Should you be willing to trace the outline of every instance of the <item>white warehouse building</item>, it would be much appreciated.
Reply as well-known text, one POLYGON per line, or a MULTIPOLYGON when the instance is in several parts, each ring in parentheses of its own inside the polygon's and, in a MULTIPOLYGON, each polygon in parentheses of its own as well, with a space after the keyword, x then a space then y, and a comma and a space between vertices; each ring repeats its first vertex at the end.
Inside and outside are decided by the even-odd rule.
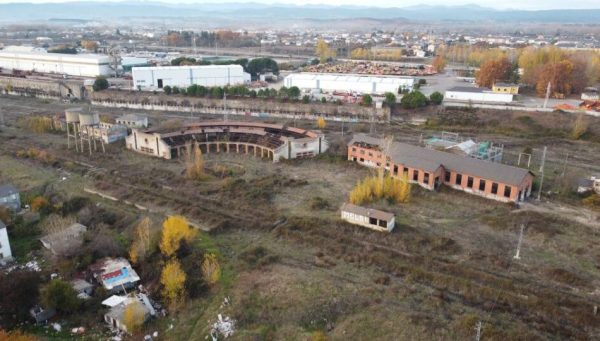
POLYGON ((412 91, 416 79, 410 77, 390 76, 368 76, 339 74, 317 73, 295 73, 287 76, 284 80, 284 85, 287 87, 295 86, 301 89, 307 89, 312 90, 317 89, 326 92, 331 92, 335 91, 351 93, 372 94, 382 94, 388 92, 396 94, 402 89, 412 91))
POLYGON ((466 87, 455 87, 445 91, 444 102, 467 102, 482 103, 501 104, 512 103, 514 95, 509 93, 499 93, 480 88, 466 87))
POLYGON ((215 86, 221 86, 243 84, 249 83, 251 79, 249 73, 244 72, 243 67, 239 65, 193 65, 189 66, 169 66, 147 67, 132 67, 132 75, 135 88, 162 88, 165 86, 187 87, 194 84, 208 87, 215 86))
POLYGON ((110 58, 107 56, 92 54, 70 54, 50 53, 38 50, 12 49, 0 50, 0 68, 12 70, 33 71, 43 73, 51 73, 64 74, 73 76, 92 77, 103 75, 108 75, 111 73, 110 64, 110 58))

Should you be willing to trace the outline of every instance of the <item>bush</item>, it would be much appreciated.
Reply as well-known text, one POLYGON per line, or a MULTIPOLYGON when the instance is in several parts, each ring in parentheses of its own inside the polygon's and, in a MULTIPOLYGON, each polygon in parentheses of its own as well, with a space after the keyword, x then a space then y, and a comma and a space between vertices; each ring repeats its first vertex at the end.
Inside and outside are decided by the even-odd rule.
POLYGON ((302 102, 305 104, 308 104, 310 101, 310 97, 308 95, 304 95, 302 98, 302 102))
POLYGON ((438 105, 439 105, 442 103, 443 99, 443 95, 439 92, 436 91, 430 95, 430 100, 433 104, 438 105))
POLYGON ((71 313, 78 309, 81 302, 77 297, 77 293, 69 283, 59 279, 56 279, 42 287, 40 294, 41 294, 41 299, 45 308, 53 308, 62 313, 71 313))
POLYGON ((311 209, 317 209, 321 210, 330 208, 330 203, 325 199, 321 197, 313 197, 311 200, 310 205, 311 209))
POLYGON ((168 86, 164 86, 163 89, 164 93, 168 95, 170 95, 172 93, 172 89, 171 87, 167 85, 168 86))
POLYGON ((368 94, 365 94, 362 98, 361 105, 366 106, 371 106, 373 102, 373 101, 372 97, 368 94))
POLYGON ((96 91, 101 91, 106 89, 109 87, 109 83, 107 79, 106 78, 102 76, 98 76, 95 80, 93 86, 93 90, 96 91))

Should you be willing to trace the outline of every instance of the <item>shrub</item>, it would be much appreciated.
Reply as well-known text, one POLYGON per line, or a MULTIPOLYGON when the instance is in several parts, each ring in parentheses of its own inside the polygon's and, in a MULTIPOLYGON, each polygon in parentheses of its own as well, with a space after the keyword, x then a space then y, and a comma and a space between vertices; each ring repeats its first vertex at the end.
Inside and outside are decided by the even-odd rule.
POLYGON ((366 106, 371 106, 373 102, 373 101, 372 97, 368 94, 365 94, 362 98, 361 105, 366 106))
POLYGON ((33 199, 30 204, 31 210, 34 212, 39 212, 44 210, 49 207, 49 203, 47 199, 41 196, 38 196, 33 199))
POLYGON ((95 80, 93 86, 92 86, 94 91, 101 91, 106 89, 109 87, 109 83, 107 79, 106 78, 102 76, 98 76, 95 80))
POLYGON ((171 87, 167 85, 168 86, 164 86, 163 89, 164 93, 168 95, 170 95, 172 93, 172 89, 171 87))
POLYGON ((443 95, 439 92, 435 91, 437 92, 433 92, 430 96, 430 100, 433 104, 438 105, 439 105, 442 103, 443 99, 443 95))
POLYGON ((80 301, 77 297, 77 293, 69 283, 59 279, 56 279, 43 286, 40 293, 43 304, 46 308, 53 308, 62 313, 71 313, 78 309, 80 305, 80 301))

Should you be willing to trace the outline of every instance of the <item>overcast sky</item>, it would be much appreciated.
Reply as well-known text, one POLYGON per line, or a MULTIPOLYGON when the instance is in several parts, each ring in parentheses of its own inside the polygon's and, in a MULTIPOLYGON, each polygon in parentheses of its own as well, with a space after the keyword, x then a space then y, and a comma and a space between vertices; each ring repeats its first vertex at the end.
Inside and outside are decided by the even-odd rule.
MULTIPOLYGON (((235 2, 255 2, 275 4, 317 4, 340 5, 367 5, 383 7, 403 7, 417 5, 425 3, 429 5, 462 5, 475 3, 480 6, 489 7, 499 9, 523 9, 527 10, 552 9, 581 9, 600 8, 600 0, 573 0, 569 1, 559 0, 481 0, 477 1, 471 0, 401 0, 394 1, 390 0, 370 0, 368 1, 360 0, 262 0, 160 0, 155 2, 172 3, 212 3, 235 2)), ((64 0, 0 0, 0 3, 29 2, 37 3, 48 2, 69 2, 64 0)), ((86 0, 103 2, 110 1, 120 1, 118 0, 86 0)))

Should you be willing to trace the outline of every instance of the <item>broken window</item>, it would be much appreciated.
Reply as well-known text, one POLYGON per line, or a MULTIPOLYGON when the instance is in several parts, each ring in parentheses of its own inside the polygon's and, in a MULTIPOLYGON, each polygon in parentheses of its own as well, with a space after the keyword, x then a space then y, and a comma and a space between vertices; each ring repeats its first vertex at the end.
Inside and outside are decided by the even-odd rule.
POLYGON ((468 178, 467 185, 468 188, 473 188, 474 178, 469 176, 468 178))
POLYGON ((486 186, 486 181, 481 179, 480 179, 479 185, 479 189, 480 191, 484 191, 486 186))
POLYGON ((505 186, 504 189, 504 197, 510 198, 508 197, 510 197, 512 188, 509 186, 505 186))
POLYGON ((426 172, 424 174, 423 182, 424 184, 428 184, 429 182, 429 178, 430 174, 426 172))
POLYGON ((451 173, 450 171, 446 171, 445 174, 445 182, 450 182, 451 177, 451 173))
POLYGON ((375 218, 370 217, 369 219, 369 223, 372 225, 377 225, 377 219, 375 218))
POLYGON ((494 183, 496 182, 492 183, 491 193, 493 194, 497 194, 498 192, 498 183, 494 183))
POLYGON ((462 181, 462 174, 456 174, 455 184, 457 185, 461 185, 462 181))
POLYGON ((387 222, 384 220, 379 220, 379 226, 382 227, 387 228, 387 222))
POLYGON ((419 171, 417 170, 413 170, 413 181, 418 181, 418 175, 419 171))

